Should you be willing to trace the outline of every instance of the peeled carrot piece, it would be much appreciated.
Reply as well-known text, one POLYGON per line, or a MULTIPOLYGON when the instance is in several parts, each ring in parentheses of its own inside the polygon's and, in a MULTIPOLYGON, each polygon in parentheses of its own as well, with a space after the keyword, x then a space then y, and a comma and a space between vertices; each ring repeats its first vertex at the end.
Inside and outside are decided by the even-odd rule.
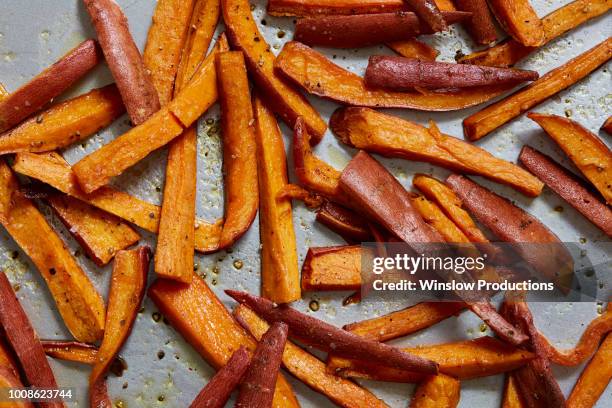
POLYGON ((66 361, 78 362, 89 365, 93 365, 97 363, 97 355, 98 351, 97 347, 84 343, 65 341, 66 342, 58 341, 44 341, 43 339, 42 344, 47 356, 66 361))
POLYGON ((283 303, 291 302, 301 298, 296 242, 292 216, 292 208, 290 199, 278 198, 278 193, 288 184, 287 167, 283 138, 273 113, 266 106, 257 95, 253 101, 253 106, 255 121, 255 139, 257 146, 257 163, 258 167, 260 240, 262 244, 261 265, 262 295, 276 302, 283 303))
MULTIPOLYGON (((596 188, 604 198, 607 204, 612 204, 612 151, 598 136, 586 129, 576 122, 559 116, 534 113, 530 113, 528 117, 538 123, 569 157, 584 175, 596 188)), ((610 45, 612 46, 612 39, 610 45)))
POLYGON ((128 225, 115 216, 107 213, 77 199, 66 195, 49 195, 46 200, 69 231, 85 251, 88 256, 99 266, 106 265, 115 256, 117 252, 130 246, 139 240, 140 235, 128 225))
POLYGON ((419 384, 410 403, 410 408, 454 408, 458 405, 460 397, 460 381, 454 378, 443 374, 429 377, 419 384))
POLYGON ((466 137, 472 141, 478 140, 525 112, 561 91, 573 85, 590 74, 612 57, 612 39, 609 38, 591 49, 569 61, 563 65, 549 72, 532 83, 509 96, 464 119, 463 126, 466 137))
MULTIPOLYGON (((555 39, 586 22, 605 13, 612 8, 612 4, 607 0, 575 0, 554 11, 542 19, 544 31, 544 41, 543 45, 555 39)), ((539 48, 526 46, 513 39, 510 39, 482 51, 478 51, 461 58, 458 62, 489 66, 508 67, 515 64, 539 48)))
POLYGON ((312 141, 315 145, 323 136, 327 127, 317 111, 309 103, 304 96, 287 84, 285 80, 279 77, 274 71, 275 57, 260 32, 251 13, 250 4, 247 0, 222 0, 223 17, 230 42, 234 48, 243 51, 249 71, 253 79, 272 110, 280 116, 289 126, 293 128, 298 117, 303 117, 305 123, 313 137, 312 141))
POLYGON ((29 118, 16 127, 0 135, 0 154, 13 153, 25 151, 34 152, 43 152, 65 147, 87 138, 108 125, 126 111, 115 85, 110 85, 103 88, 93 90, 83 95, 54 105, 45 111, 29 118))
POLYGON ((340 141, 350 146, 391 157, 398 157, 410 160, 424 161, 463 172, 480 175, 510 186, 529 196, 538 196, 542 191, 543 183, 529 172, 516 165, 496 157, 483 149, 459 139, 443 134, 433 125, 428 129, 415 123, 392 116, 367 108, 339 108, 330 118, 330 127, 340 141))
MULTIPOLYGON (((89 378, 90 387, 95 388, 99 382, 104 382, 104 375, 115 357, 129 336, 133 326, 145 292, 149 263, 151 252, 149 247, 142 246, 132 250, 123 250, 118 252, 114 262, 109 295, 104 337, 96 355, 96 361, 89 378)), ((95 392, 91 392, 90 401, 92 406, 99 406, 99 395, 95 392)))
POLYGON ((302 266, 302 290, 308 291, 358 290, 361 286, 362 281, 361 274, 362 261, 361 256, 362 250, 361 246, 340 246, 338 247, 327 247, 309 248, 308 252, 302 266))
POLYGON ((223 154, 224 178, 226 198, 225 218, 219 244, 219 248, 227 248, 237 241, 249 228, 253 221, 257 212, 259 200, 258 194, 257 147, 255 139, 256 132, 245 63, 242 52, 234 51, 219 54, 217 58, 217 67, 223 131, 223 154))
POLYGON ((417 59, 423 61, 435 61, 439 53, 439 51, 425 43, 415 39, 408 39, 408 40, 389 42, 385 44, 398 54, 404 57, 417 59))
POLYGON ((39 110, 47 103, 62 93, 97 65, 101 59, 101 54, 97 44, 94 40, 86 40, 26 84, 0 101, 0 132, 4 132, 13 127, 26 118, 39 110))
MULTIPOLYGON (((24 387, 19 378, 17 374, 7 367, 5 366, 0 366, 0 388, 7 389, 19 389, 24 387)), ((4 402, 0 403, 0 407, 7 408, 34 408, 34 404, 27 400, 16 400, 18 401, 4 402)))
MULTIPOLYGON (((256 343, 241 326, 237 324, 221 302, 200 277, 194 276, 191 285, 186 285, 166 280, 158 280, 149 287, 148 294, 159 309, 168 319, 176 330, 185 338, 204 359, 216 369, 223 367, 232 355, 240 346, 244 346, 252 352, 256 348, 256 343)), ((279 375, 276 385, 275 397, 273 406, 277 408, 286 407, 300 407, 290 385, 283 376, 279 375)))
POLYGON ((19 192, 19 186, 9 167, 4 163, 0 163, 0 221, 12 237, 33 262, 46 282, 55 301, 59 312, 67 327, 77 340, 87 342, 94 342, 102 337, 104 326, 105 307, 102 299, 85 273, 80 267, 63 242, 34 204, 19 192))
POLYGON ((526 46, 539 46, 543 44, 545 40, 545 32, 542 22, 537 15, 531 6, 528 0, 489 0, 488 2, 494 15, 495 15, 498 21, 508 34, 520 43, 526 46))
MULTIPOLYGON (((293 375, 314 390, 325 395, 335 404, 342 407, 350 407, 354 406, 380 408, 388 406, 367 390, 359 385, 328 372, 324 363, 314 356, 288 340, 285 346, 282 361, 285 368, 293 375)), ((258 341, 269 328, 269 324, 260 318, 250 309, 243 305, 239 305, 234 311, 234 316, 258 341)))
MULTIPOLYGON (((148 231, 157 233, 159 227, 160 207, 141 200, 124 192, 105 186, 90 194, 85 194, 78 185, 71 168, 63 158, 55 153, 40 154, 18 153, 14 163, 15 171, 36 179, 50 185, 60 191, 134 224, 148 231)), ((195 219, 195 248, 201 252, 213 252, 217 249, 222 223, 218 221, 212 224, 200 219, 195 219)))
POLYGON ((417 92, 395 92, 379 90, 371 90, 365 86, 363 78, 338 66, 318 52, 301 43, 292 41, 285 44, 275 63, 276 68, 306 92, 344 104, 382 108, 403 108, 428 111, 448 111, 462 109, 483 103, 511 89, 511 85, 477 87, 450 92, 421 93, 417 92))
MULTIPOLYGON (((9 281, 4 272, 0 272, 0 326, 3 330, 18 360, 21 368, 30 386, 38 388, 58 389, 57 383, 45 355, 44 350, 36 333, 32 327, 25 312, 21 306, 15 294, 9 281)), ((51 401, 39 403, 41 408, 58 408, 65 407, 64 402, 51 401)), ((11 378, 6 375, 5 380, 11 378)), ((8 369, 6 374, 11 374, 8 369)))
POLYGON ((523 402, 517 388, 516 384, 516 380, 513 373, 509 373, 506 377, 505 385, 504 390, 501 408, 526 408, 526 406, 523 402))
POLYGON ((357 214, 349 210, 344 207, 329 201, 325 201, 320 207, 316 216, 316 220, 341 236, 349 243, 358 243, 371 240, 372 235, 367 222, 357 214))

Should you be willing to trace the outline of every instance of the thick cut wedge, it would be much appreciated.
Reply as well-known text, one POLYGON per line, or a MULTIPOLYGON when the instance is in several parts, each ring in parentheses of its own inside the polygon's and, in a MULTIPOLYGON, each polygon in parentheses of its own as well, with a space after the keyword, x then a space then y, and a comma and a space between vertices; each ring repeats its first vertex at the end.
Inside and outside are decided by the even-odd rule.
POLYGON ((491 9, 498 21, 504 29, 513 39, 526 46, 541 46, 545 41, 545 33, 542 21, 538 17, 528 0, 488 0, 491 9))
POLYGON ((339 247, 327 247, 309 248, 306 258, 302 266, 302 289, 305 291, 318 291, 359 290, 362 282, 361 273, 362 260, 361 255, 363 250, 361 246, 341 246, 339 247))

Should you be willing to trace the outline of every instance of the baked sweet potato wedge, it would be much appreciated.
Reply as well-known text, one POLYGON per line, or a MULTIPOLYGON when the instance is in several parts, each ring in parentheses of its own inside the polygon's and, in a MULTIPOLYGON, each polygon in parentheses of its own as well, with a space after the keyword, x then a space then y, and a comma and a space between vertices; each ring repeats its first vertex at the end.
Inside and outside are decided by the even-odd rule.
POLYGON ((366 108, 350 107, 338 109, 330 118, 330 127, 338 139, 347 145, 385 156, 424 161, 466 173, 477 174, 501 183, 509 185, 528 196, 539 196, 544 184, 534 176, 520 167, 501 159, 495 157, 485 150, 459 139, 440 133, 434 125, 428 129, 418 124, 366 108))
POLYGON ((253 101, 257 163, 258 168, 260 241, 262 245, 261 256, 261 268, 262 290, 263 296, 276 302, 285 303, 297 300, 301 297, 296 242, 292 216, 292 207, 290 199, 277 197, 279 193, 288 184, 287 165, 283 138, 275 118, 273 114, 257 95, 253 101))
POLYGON ((349 243, 358 243, 368 241, 372 239, 372 235, 367 222, 362 219, 359 215, 344 207, 329 201, 325 201, 319 208, 316 216, 316 220, 344 238, 349 243))
POLYGON ((472 13, 470 19, 463 24, 476 44, 483 45, 487 45, 497 40, 497 31, 491 14, 488 6, 486 0, 453 0, 459 10, 472 13))
POLYGON ((543 76, 534 82, 505 98, 464 119, 463 124, 465 136, 472 141, 478 140, 492 132, 508 122, 559 92, 573 85, 590 74, 612 57, 612 37, 608 39, 543 76))
MULTIPOLYGON (((548 156, 526 145, 523 147, 519 156, 519 161, 531 172, 543 181, 550 188, 558 194, 567 202, 584 215, 591 222, 605 232, 608 236, 612 237, 612 210, 602 202, 598 196, 592 193, 582 180, 581 180, 548 156)), ((576 139, 569 138, 565 140, 573 141, 576 139)))
POLYGON ((76 362, 89 365, 94 365, 97 361, 97 356, 98 348, 90 344, 70 341, 48 341, 42 340, 42 344, 46 355, 58 359, 66 361, 76 362))
POLYGON ((612 151, 599 137, 576 122, 559 116, 534 113, 530 113, 528 117, 538 123, 568 156, 576 166, 603 196, 607 204, 612 204, 612 151))
MULTIPOLYGON (((542 20, 545 36, 543 45, 559 37, 582 24, 607 12, 612 6, 609 0, 575 0, 554 11, 543 18, 542 20)), ((477 51, 470 54, 459 59, 459 63, 464 63, 488 66, 509 67, 515 64, 539 48, 526 46, 513 39, 502 42, 494 46, 481 51, 477 51)))
POLYGON ((250 74, 260 91, 260 95, 266 97, 265 101, 271 109, 283 119, 292 129, 298 117, 302 117, 313 138, 311 142, 315 145, 322 137, 328 127, 317 112, 309 103, 304 96, 290 86, 274 72, 275 58, 270 48, 259 31, 251 12, 250 3, 246 0, 221 0, 222 10, 228 36, 233 48, 243 51, 250 74))
POLYGON ((416 194, 411 194, 410 199, 411 203, 427 224, 431 225, 442 237, 446 242, 453 243, 469 243, 470 241, 468 237, 459 229, 457 225, 444 214, 440 207, 423 196, 416 194))
POLYGON ((103 300, 85 273, 80 267, 60 237, 52 228, 33 202, 21 194, 16 177, 5 163, 0 162, 0 222, 37 268, 46 282, 66 326, 77 340, 87 342, 94 342, 102 337, 104 326, 105 308, 103 300))
POLYGON ((0 132, 5 132, 44 107, 44 105, 58 96, 97 65, 102 60, 98 44, 92 40, 86 40, 30 81, 0 101, 0 132))
MULTIPOLYGON (((359 406, 381 408, 388 406, 367 390, 355 383, 328 372, 324 363, 314 356, 288 340, 285 346, 282 362, 285 368, 293 375, 314 390, 328 397, 332 402, 341 407, 348 407, 359 406)), ((258 341, 269 328, 269 324, 256 315, 252 310, 243 305, 239 305, 234 310, 234 316, 258 341)))
POLYGON ((543 44, 545 40, 545 32, 542 22, 537 15, 528 0, 489 0, 488 2, 493 13, 502 27, 513 39, 526 46, 539 46, 543 44))
POLYGON ((117 217, 70 196, 61 194, 52 194, 45 199, 71 234, 84 250, 88 257, 99 266, 105 265, 120 251, 136 243, 140 238, 139 234, 128 225, 117 217))
MULTIPOLYGON (((240 346, 244 346, 251 352, 255 350, 256 342, 240 325, 236 323, 225 307, 200 277, 194 275, 191 285, 186 285, 168 280, 158 280, 149 287, 148 294, 163 315, 169 320, 172 325, 203 358, 216 369, 223 367, 232 355, 240 346)), ((297 408, 299 405, 291 387, 285 378, 279 374, 276 385, 275 399, 273 404, 274 408, 291 407, 297 408)))
POLYGON ((412 398, 409 407, 412 408, 454 408, 458 405, 460 397, 460 381, 454 378, 443 374, 439 374, 427 378, 418 385, 412 398))
POLYGON ((85 139, 107 126, 125 112, 119 93, 113 84, 99 89, 95 89, 78 97, 54 105, 45 111, 37 114, 24 121, 16 127, 0 135, 0 154, 14 153, 23 151, 36 152, 44 152, 66 147, 72 144, 85 139))
MULTIPOLYGON (((305 16, 328 15, 339 15, 370 14, 403 11, 409 10, 407 3, 402 0, 269 0, 267 10, 268 14, 276 16, 305 16)), ((455 8, 451 0, 435 0, 435 3, 440 10, 447 11, 453 11, 455 8)))
POLYGON ((361 254, 364 249, 359 246, 341 246, 337 247, 321 247, 309 248, 306 257, 302 266, 302 278, 301 282, 302 290, 307 291, 316 291, 359 290, 362 282, 361 273, 361 269, 362 263, 361 254))
POLYGON ((383 108, 404 108, 428 111, 449 111, 467 108, 487 101, 511 89, 508 85, 477 87, 444 93, 394 92, 368 89, 365 85, 363 78, 340 67, 316 51, 301 43, 292 41, 285 44, 283 49, 276 59, 275 68, 306 92, 347 105, 365 106, 383 108))
POLYGON ((130 33, 127 19, 118 4, 113 0, 83 0, 87 11, 91 18, 92 24, 97 34, 103 53, 120 92, 132 123, 137 126, 143 123, 152 115, 160 109, 160 103, 156 89, 145 66, 141 55, 130 33))
POLYGON ((389 42, 385 45, 401 56, 408 58, 412 58, 423 61, 435 61, 440 52, 428 44, 415 39, 408 39, 408 40, 389 42))
POLYGON ((434 32, 445 31, 448 27, 448 22, 446 16, 443 15, 434 0, 405 0, 405 1, 418 17, 421 20, 434 32))

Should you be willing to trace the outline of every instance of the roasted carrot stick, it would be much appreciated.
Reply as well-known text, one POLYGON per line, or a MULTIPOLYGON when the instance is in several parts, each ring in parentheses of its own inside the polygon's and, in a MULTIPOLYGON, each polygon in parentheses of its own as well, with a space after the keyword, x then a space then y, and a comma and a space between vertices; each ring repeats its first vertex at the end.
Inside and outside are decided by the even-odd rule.
POLYGON ((398 54, 404 57, 425 61, 435 61, 440 51, 425 43, 415 39, 408 39, 408 40, 389 42, 385 44, 398 54))
POLYGON ((127 20, 118 4, 113 0, 83 0, 97 34, 103 53, 120 92, 132 123, 137 126, 144 122, 160 108, 157 92, 145 67, 140 53, 130 33, 127 20))
MULTIPOLYGON (((545 35, 543 45, 555 39, 586 22, 607 12, 612 6, 609 0, 575 0, 554 11, 542 19, 545 35)), ((529 55, 539 48, 526 46, 513 39, 509 39, 482 51, 477 51, 464 57, 459 60, 460 63, 465 63, 489 66, 510 67, 529 55)))
POLYGON ((409 7, 415 11, 416 15, 428 25, 433 32, 444 31, 448 28, 446 18, 440 11, 435 1, 433 0, 405 0, 409 7))
POLYGON ((584 175, 603 196, 607 204, 612 204, 612 151, 599 137, 576 122, 559 116, 531 113, 527 116, 540 125, 545 131, 561 148, 584 175))
POLYGON ((340 246, 338 247, 323 247, 309 248, 307 255, 302 266, 302 290, 307 291, 359 290, 362 282, 361 271, 361 253, 363 249, 359 246, 340 246))
MULTIPOLYGON (((241 326, 237 324, 221 302, 200 277, 194 276, 191 285, 186 285, 168 280, 159 280, 153 283, 149 289, 148 294, 162 313, 179 332, 209 364, 218 370, 225 365, 233 353, 241 346, 245 346, 252 352, 256 348, 256 343, 241 326)), ((277 382, 274 403, 275 408, 289 407, 297 408, 299 405, 291 387, 283 376, 279 375, 277 382)))
POLYGON ((583 79, 612 57, 612 39, 609 38, 591 49, 546 74, 536 81, 494 104, 464 119, 463 126, 466 137, 473 141, 483 137, 552 96, 583 79))
MULTIPOLYGON (((30 386, 40 388, 58 389, 58 386, 53 373, 46 358, 44 350, 37 335, 31 325, 25 312, 21 306, 15 294, 9 281, 4 272, 0 272, 0 324, 19 362, 21 368, 30 386)), ((41 408, 56 408, 65 407, 63 402, 39 402, 41 408)))
POLYGON ((511 37, 520 43, 526 46, 539 46, 543 44, 545 40, 545 34, 543 24, 531 6, 528 0, 489 0, 488 2, 494 14, 501 25, 511 37))
MULTIPOLYGON (((282 362, 286 370, 314 390, 327 396, 332 402, 341 407, 362 407, 383 408, 388 406, 380 400, 366 389, 351 381, 342 378, 328 372, 324 363, 314 356, 289 341, 285 345, 282 362)), ((268 329, 269 324, 256 315, 252 310, 243 305, 239 305, 234 311, 234 315, 241 325, 247 329, 258 341, 268 329)))
POLYGON ((397 348, 361 337, 299 312, 286 305, 277 306, 269 300, 242 292, 230 290, 226 290, 226 293, 240 303, 248 306, 256 313, 269 322, 282 321, 288 325, 292 336, 299 338, 316 347, 329 351, 333 350, 339 356, 351 356, 377 362, 383 365, 410 370, 417 372, 431 374, 437 373, 437 366, 429 360, 418 358, 406 353, 401 352, 397 348))
POLYGON ((13 153, 24 151, 37 152, 43 152, 65 147, 87 138, 110 124, 125 111, 119 93, 114 85, 110 85, 103 88, 93 90, 75 98, 53 105, 47 110, 29 118, 16 127, 0 135, 0 154, 13 153))
POLYGON ((303 117, 305 123, 313 138, 311 142, 315 145, 323 136, 327 127, 319 114, 301 94, 295 90, 274 72, 275 58, 264 38, 259 31, 251 12, 250 3, 246 0, 221 0, 223 17, 230 42, 233 48, 242 50, 250 73, 265 100, 273 111, 279 115, 289 126, 293 128, 298 117, 303 117))
MULTIPOLYGON (((23 385, 20 380, 17 374, 7 367, 5 366, 0 366, 0 387, 4 389, 16 389, 23 388, 23 385)), ((34 404, 28 400, 15 400, 17 401, 6 402, 0 403, 0 406, 8 408, 34 408, 34 404)))
POLYGON ((598 196, 589 191, 585 183, 568 170, 563 167, 544 154, 528 146, 523 146, 519 158, 520 162, 531 172, 543 181, 549 187, 580 212, 591 222, 605 232, 608 236, 612 237, 612 210, 602 202, 598 196))
POLYGON ((450 92, 423 93, 415 92, 394 92, 368 89, 361 77, 338 66, 318 52, 299 42, 287 42, 276 60, 276 68, 306 92, 348 105, 367 106, 381 108, 404 108, 428 111, 448 111, 462 109, 485 102, 512 88, 508 85, 477 87, 450 92))
POLYGON ((97 65, 101 58, 101 54, 95 40, 86 40, 40 74, 14 92, 9 95, 0 102, 0 132, 5 132, 42 108, 47 103, 67 89, 97 65))
POLYGON ((248 368, 251 360, 248 351, 244 346, 240 346, 240 348, 234 352, 224 367, 220 369, 200 392, 190 406, 190 408, 223 408, 230 396, 233 390, 237 387, 248 368))
POLYGON ((46 355, 60 360, 77 362, 89 365, 94 365, 98 361, 97 356, 98 348, 92 345, 85 343, 66 341, 47 341, 43 340, 42 343, 46 355))
POLYGON ((467 29, 472 39, 479 45, 487 45, 497 40, 497 32, 494 24, 493 17, 490 12, 486 0, 453 0, 459 10, 472 13, 471 18, 463 24, 467 29))
POLYGON ((460 381, 454 378, 443 374, 429 377, 419 384, 415 391, 410 403, 410 408, 454 408, 458 405, 460 397, 460 381))
POLYGON ((371 240, 372 236, 367 223, 357 214, 344 207, 329 201, 325 201, 317 211, 316 220, 341 236, 349 243, 357 243, 371 240))

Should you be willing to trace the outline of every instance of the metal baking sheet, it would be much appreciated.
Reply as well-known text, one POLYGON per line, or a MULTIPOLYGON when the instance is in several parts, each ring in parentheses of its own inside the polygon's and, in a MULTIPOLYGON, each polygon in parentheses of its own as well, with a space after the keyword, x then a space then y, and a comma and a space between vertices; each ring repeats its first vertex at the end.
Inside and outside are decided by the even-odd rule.
MULTIPOLYGON (((212 368, 167 324, 153 319, 155 306, 147 299, 121 356, 127 363, 127 369, 121 377, 109 376, 110 395, 128 407, 186 407, 213 374, 212 368)), ((83 40, 94 35, 82 3, 77 0, 2 0, 0 7, 0 80, 12 91, 83 40)), ((34 267, 3 228, 0 232, 0 266, 20 289, 17 294, 40 336, 47 339, 69 339, 43 281, 34 267)), ((259 293, 259 236, 257 219, 252 228, 230 251, 195 258, 198 270, 228 307, 234 306, 222 292, 228 287, 259 293)), ((565 242, 577 242, 596 258, 610 259, 603 249, 608 239, 560 198, 546 190, 538 199, 529 199, 508 188, 478 179, 484 184, 513 200, 546 223, 565 242)), ((536 111, 570 116, 595 132, 612 112, 610 63, 576 85, 536 107, 536 111)), ((199 122, 198 213, 210 219, 222 214, 223 186, 220 180, 220 135, 218 121, 219 108, 215 107, 199 122)), ((612 34, 611 16, 603 16, 545 46, 521 63, 520 67, 536 70, 542 74, 597 44, 612 34)), ((559 346, 570 347, 576 342, 587 322, 597 315, 597 303, 538 303, 532 305, 537 326, 559 346)), ((522 116, 477 144, 499 157, 515 162, 522 144, 527 143, 543 150, 570 167, 567 159, 543 134, 536 124, 522 116)), ((376 316, 391 311, 383 304, 342 306, 346 293, 305 293, 297 308, 337 325, 376 316), (314 299, 321 305, 317 312, 309 311, 308 303, 314 299)), ((151 202, 160 203, 166 152, 162 150, 152 154, 113 182, 127 191, 151 202)), ((474 338, 492 333, 481 329, 481 321, 469 312, 395 342, 399 344, 426 344, 474 338)), ((342 244, 342 240, 314 221, 314 214, 297 202, 293 213, 301 263, 309 246, 342 244)), ((502 395, 503 377, 497 376, 462 382, 460 407, 498 407, 502 395)), ((292 36, 293 18, 276 18, 265 14, 265 0, 252 1, 258 26, 276 54, 292 36)), ((50 360, 60 385, 75 388, 77 396, 70 406, 86 406, 88 369, 77 364, 50 360)), ((143 48, 156 0, 118 0, 128 18, 135 41, 143 48)), ((448 113, 426 113, 392 109, 390 113, 421 123, 433 118, 445 133, 461 137, 461 120, 478 108, 448 113)), ((423 38, 442 52, 439 60, 452 61, 458 52, 468 53, 473 45, 460 27, 454 25, 450 32, 423 38)), ((320 50, 339 64, 360 75, 370 54, 391 54, 384 46, 357 50, 320 50)), ((127 119, 123 118, 96 136, 63 152, 71 163, 128 129, 127 119)), ((432 165, 401 160, 380 159, 408 188, 414 173, 422 171, 443 178, 448 172, 432 165)), ((362 382, 392 407, 405 407, 414 389, 414 385, 362 382)), ((315 152, 333 165, 342 169, 355 151, 343 146, 329 132, 315 152)), ((107 68, 100 66, 66 95, 76 95, 113 81, 107 68)), ((302 407, 333 407, 325 397, 312 391, 295 379, 291 378, 302 407)), ((107 294, 110 268, 98 268, 82 255, 77 258, 102 294, 107 294)), ((554 366, 554 372, 564 392, 569 393, 583 366, 568 368, 554 366)), ((532 0, 537 12, 543 16, 570 1, 532 0)), ((77 245, 57 219, 44 209, 49 219, 71 249, 76 251, 77 245)), ((315 98, 310 99, 326 120, 338 105, 315 98)), ((609 385, 597 407, 612 407, 612 389, 609 385)), ((289 129, 282 124, 285 141, 289 145, 289 129)), ((143 233, 146 242, 155 245, 150 235, 143 233)), ((606 143, 611 144, 610 136, 599 133, 606 143)))

